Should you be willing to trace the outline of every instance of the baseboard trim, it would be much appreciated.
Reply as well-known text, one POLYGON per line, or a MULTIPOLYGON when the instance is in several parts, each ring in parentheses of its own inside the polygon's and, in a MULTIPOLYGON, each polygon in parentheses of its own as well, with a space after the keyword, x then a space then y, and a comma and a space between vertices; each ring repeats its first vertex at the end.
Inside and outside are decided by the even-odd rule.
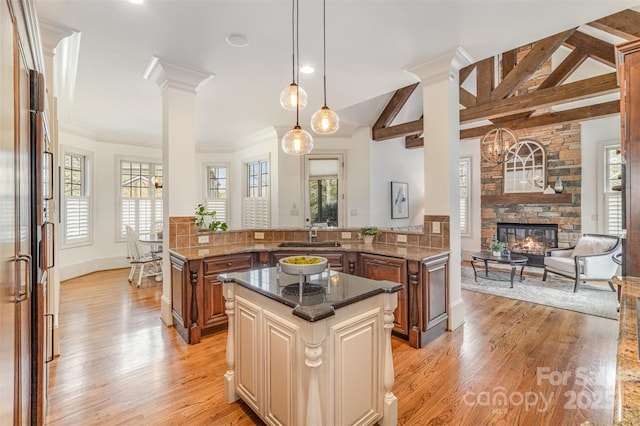
POLYGON ((172 308, 171 301, 163 295, 161 298, 161 319, 166 326, 172 326, 173 324, 172 308))
POLYGON ((448 330, 452 331, 456 329, 464 324, 464 301, 461 297, 459 299, 449 304, 449 313, 448 330))
POLYGON ((65 265, 59 267, 60 281, 62 281, 78 277, 99 271, 117 269, 128 268, 130 265, 127 259, 120 256, 115 257, 103 258, 90 260, 73 264, 65 265))

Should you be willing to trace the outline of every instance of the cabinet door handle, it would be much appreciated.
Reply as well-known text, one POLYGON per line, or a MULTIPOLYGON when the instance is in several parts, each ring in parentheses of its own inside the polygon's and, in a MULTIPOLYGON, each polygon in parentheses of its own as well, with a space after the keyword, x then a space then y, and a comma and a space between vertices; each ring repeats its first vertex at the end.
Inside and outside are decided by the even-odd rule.
POLYGON ((53 197, 54 189, 54 173, 53 169, 54 161, 54 155, 53 153, 48 151, 44 151, 44 155, 49 156, 49 190, 46 197, 44 199, 48 201, 53 200, 54 196, 53 197))
MULTIPOLYGON (((46 364, 50 363, 54 358, 54 349, 53 351, 54 343, 53 344, 54 336, 54 314, 48 313, 50 314, 44 314, 44 318, 51 317, 51 327, 50 342, 49 340, 51 351, 51 358, 46 360, 45 363, 46 364)), ((45 347, 45 351, 49 350, 45 347)), ((45 325, 46 327, 46 323, 45 321, 45 325)))
POLYGON ((376 259, 373 259, 372 262, 377 264, 384 265, 390 265, 390 263, 389 261, 385 261, 376 259))
POLYGON ((31 291, 31 256, 26 254, 18 254, 15 258, 16 264, 21 262, 24 264, 25 268, 26 285, 24 287, 24 291, 19 279, 15 283, 16 287, 15 289, 16 293, 15 302, 18 303, 22 302, 28 299, 31 291))
POLYGON ((229 267, 233 266, 233 263, 231 262, 227 262, 227 266, 229 267))
POLYGON ((51 222, 45 222, 42 226, 43 231, 42 234, 42 260, 43 270, 48 270, 55 266, 55 231, 54 233, 55 224, 51 222), (51 239, 51 254, 49 251, 49 239, 51 239), (50 229, 50 233, 46 232, 50 229))

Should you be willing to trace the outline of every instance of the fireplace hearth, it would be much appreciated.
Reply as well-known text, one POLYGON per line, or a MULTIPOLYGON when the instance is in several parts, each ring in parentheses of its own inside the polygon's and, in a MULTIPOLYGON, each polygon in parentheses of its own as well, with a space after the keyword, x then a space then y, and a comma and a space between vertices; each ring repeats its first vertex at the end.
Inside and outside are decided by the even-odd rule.
POLYGON ((558 247, 558 224, 531 224, 509 223, 497 222, 497 238, 506 244, 510 252, 527 256, 529 260, 527 265, 544 267, 544 258, 546 249, 558 247))

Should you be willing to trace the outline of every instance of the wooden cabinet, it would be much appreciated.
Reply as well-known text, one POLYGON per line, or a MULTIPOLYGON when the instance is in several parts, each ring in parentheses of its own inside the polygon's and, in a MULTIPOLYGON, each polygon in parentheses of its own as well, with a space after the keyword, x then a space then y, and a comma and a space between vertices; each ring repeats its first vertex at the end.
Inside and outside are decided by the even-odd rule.
POLYGON ((404 336, 408 336, 409 329, 407 279, 407 261, 403 259, 389 257, 364 253, 360 253, 359 276, 375 280, 385 280, 402 284, 404 288, 398 294, 398 306, 394 313, 394 332, 404 336))
POLYGON ((445 254, 420 261, 352 251, 335 251, 288 250, 270 252, 248 253, 220 256, 213 256, 202 259, 189 260, 171 252, 172 313, 176 330, 189 343, 198 343, 203 335, 209 334, 225 327, 227 323, 225 300, 222 289, 222 283, 217 279, 220 273, 245 271, 277 264, 283 257, 301 255, 317 255, 327 258, 333 270, 376 280, 384 280, 401 284, 404 289, 397 293, 398 305, 394 312, 394 333, 408 340, 412 347, 422 347, 446 330, 448 315, 449 255, 445 254))
POLYGON ((447 327, 449 298, 449 254, 431 258, 421 263, 414 262, 409 266, 410 286, 409 297, 410 301, 410 324, 409 339, 410 345, 418 348, 422 347, 446 331, 447 327))
POLYGON ((221 283, 218 279, 218 274, 228 272, 239 272, 249 270, 253 268, 254 260, 254 255, 249 253, 205 259, 203 262, 203 301, 202 305, 203 317, 203 334, 214 331, 216 326, 225 325, 227 322, 227 317, 225 313, 225 300, 222 291, 222 287, 221 283))
POLYGON ((225 312, 225 300, 222 293, 222 285, 218 278, 218 274, 228 272, 239 272, 252 269, 254 265, 254 253, 248 253, 223 256, 216 256, 204 259, 189 260, 171 253, 170 258, 171 262, 172 308, 172 314, 176 330, 184 339, 188 343, 192 344, 199 343, 202 335, 209 334, 224 327, 227 323, 227 318, 225 312))
POLYGON ((391 390, 394 375, 392 358, 390 329, 385 327, 385 307, 394 308, 397 293, 382 293, 342 306, 333 315, 310 323, 293 315, 290 307, 234 282, 223 283, 224 292, 231 309, 227 340, 227 356, 233 356, 223 379, 225 400, 230 403, 240 398, 268 425, 343 425, 394 424, 397 417, 397 400, 391 390))
POLYGON ((623 158, 623 171, 622 194, 623 204, 622 225, 626 232, 626 237, 623 241, 623 275, 640 276, 640 262, 635 261, 640 253, 640 216, 637 212, 640 208, 640 163, 640 40, 635 40, 617 46, 621 93, 622 154, 623 158))

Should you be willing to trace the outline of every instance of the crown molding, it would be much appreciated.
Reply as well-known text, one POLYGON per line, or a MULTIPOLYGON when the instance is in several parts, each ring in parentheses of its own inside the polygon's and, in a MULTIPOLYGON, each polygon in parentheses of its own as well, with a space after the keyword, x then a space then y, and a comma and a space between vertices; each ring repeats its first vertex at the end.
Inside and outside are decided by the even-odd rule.
POLYGON ((212 78, 214 74, 205 71, 193 69, 188 67, 170 62, 162 59, 156 56, 153 56, 143 75, 143 78, 155 82, 160 88, 162 92, 170 87, 189 92, 195 93, 199 85, 212 78))

